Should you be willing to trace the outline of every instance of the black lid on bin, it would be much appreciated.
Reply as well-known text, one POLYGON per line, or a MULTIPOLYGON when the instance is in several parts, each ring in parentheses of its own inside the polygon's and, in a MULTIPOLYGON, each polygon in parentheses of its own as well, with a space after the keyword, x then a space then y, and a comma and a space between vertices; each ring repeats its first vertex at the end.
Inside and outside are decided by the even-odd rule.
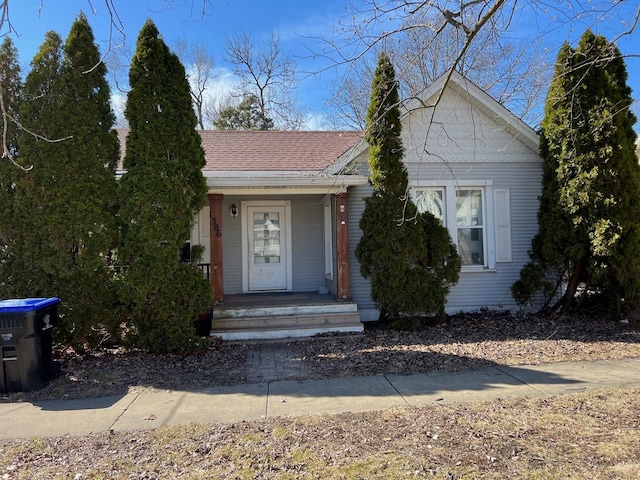
POLYGON ((60 299, 56 297, 52 297, 50 298, 38 298, 14 299, 4 300, 0 301, 0 313, 14 313, 34 311, 49 306, 60 303, 60 299))

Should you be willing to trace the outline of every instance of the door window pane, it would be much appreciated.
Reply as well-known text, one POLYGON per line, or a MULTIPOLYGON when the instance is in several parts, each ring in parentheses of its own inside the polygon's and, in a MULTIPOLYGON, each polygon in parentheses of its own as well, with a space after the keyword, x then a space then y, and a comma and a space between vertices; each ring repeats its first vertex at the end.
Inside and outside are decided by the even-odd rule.
POLYGON ((254 254, 254 264, 269 264, 280 263, 281 250, 280 247, 280 220, 278 212, 255 212, 253 216, 253 232, 254 254))

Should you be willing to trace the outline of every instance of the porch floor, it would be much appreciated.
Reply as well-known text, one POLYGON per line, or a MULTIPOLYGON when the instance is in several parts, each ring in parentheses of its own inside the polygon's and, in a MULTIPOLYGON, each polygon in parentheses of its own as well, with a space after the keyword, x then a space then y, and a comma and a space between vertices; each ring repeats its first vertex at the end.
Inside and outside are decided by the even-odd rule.
POLYGON ((224 303, 215 305, 213 309, 212 328, 211 335, 227 339, 237 340, 300 337, 310 336, 328 332, 359 332, 363 330, 356 302, 350 301, 339 301, 333 295, 314 292, 294 293, 287 292, 265 293, 230 295, 225 296, 224 303))

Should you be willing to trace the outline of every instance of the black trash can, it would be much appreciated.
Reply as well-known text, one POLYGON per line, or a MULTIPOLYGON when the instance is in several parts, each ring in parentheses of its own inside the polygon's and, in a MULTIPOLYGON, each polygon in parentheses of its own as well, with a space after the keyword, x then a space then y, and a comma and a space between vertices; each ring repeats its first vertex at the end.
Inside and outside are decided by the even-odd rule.
POLYGON ((52 377, 54 368, 52 354, 52 331, 58 322, 57 307, 60 301, 58 298, 31 298, 0 301, 0 348, 2 364, 0 374, 0 392, 10 392, 34 390, 43 387, 52 377))

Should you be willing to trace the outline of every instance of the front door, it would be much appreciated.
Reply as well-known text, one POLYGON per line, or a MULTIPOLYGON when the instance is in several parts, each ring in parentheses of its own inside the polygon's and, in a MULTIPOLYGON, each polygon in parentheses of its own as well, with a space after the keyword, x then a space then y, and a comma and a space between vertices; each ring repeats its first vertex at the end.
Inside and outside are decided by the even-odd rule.
POLYGON ((271 202, 263 201, 255 201, 253 202, 246 202, 243 229, 245 260, 245 291, 249 292, 268 291, 286 291, 291 289, 290 240, 289 212, 290 202, 278 201, 271 202))

